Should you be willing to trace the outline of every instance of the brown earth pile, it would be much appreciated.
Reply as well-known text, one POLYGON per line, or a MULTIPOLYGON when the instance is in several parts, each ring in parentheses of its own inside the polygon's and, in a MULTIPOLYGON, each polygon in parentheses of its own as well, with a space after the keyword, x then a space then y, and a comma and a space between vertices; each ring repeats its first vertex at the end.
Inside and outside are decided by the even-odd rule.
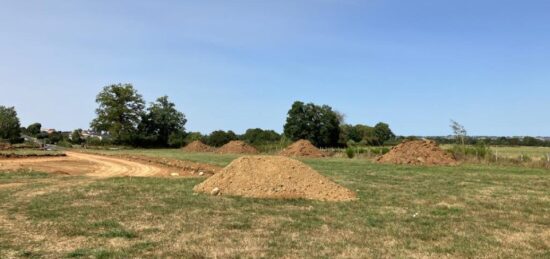
POLYGON ((406 141, 394 147, 386 154, 377 158, 377 161, 381 163, 405 164, 418 165, 456 165, 457 163, 456 159, 450 154, 441 149, 435 141, 427 140, 417 140, 413 141, 406 141))
POLYGON ((245 156, 235 160, 220 172, 194 187, 193 191, 217 195, 240 196, 256 198, 269 198, 292 199, 301 198, 306 199, 328 201, 348 201, 356 199, 356 194, 350 190, 333 182, 308 166, 297 160, 281 156, 245 156))
POLYGON ((328 155, 316 147, 308 140, 300 140, 296 142, 289 146, 281 152, 280 151, 280 155, 292 157, 311 157, 316 158, 325 157, 328 155))
POLYGON ((259 153, 257 149, 252 146, 251 146, 243 141, 231 141, 218 149, 217 152, 223 154, 255 154, 259 153))
POLYGON ((210 152, 214 151, 214 148, 205 144, 198 140, 197 140, 190 143, 183 148, 184 151, 189 152, 210 152))

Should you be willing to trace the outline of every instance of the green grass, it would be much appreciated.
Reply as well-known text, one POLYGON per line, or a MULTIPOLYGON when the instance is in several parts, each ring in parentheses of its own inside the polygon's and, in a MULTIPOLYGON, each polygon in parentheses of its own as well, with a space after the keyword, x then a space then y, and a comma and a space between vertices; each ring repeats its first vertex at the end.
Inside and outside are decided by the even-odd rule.
MULTIPOLYGON (((0 189, 0 220, 11 224, 0 224, 0 258, 7 255, 43 257, 123 258, 134 257, 162 257, 185 258, 216 257, 295 257, 299 258, 368 257, 499 257, 509 258, 550 257, 550 171, 541 169, 466 165, 458 167, 420 167, 381 165, 358 159, 306 159, 305 162, 335 181, 357 192, 360 199, 354 202, 334 203, 303 200, 275 200, 197 195, 192 192, 192 187, 203 179, 133 178, 115 178, 91 181, 76 186, 70 183, 83 179, 31 173, 0 174, 0 184, 28 181, 29 185, 0 189)), ((235 157, 210 154, 191 154, 173 150, 126 150, 125 153, 170 157, 226 165, 235 157)))
MULTIPOLYGON (((514 147, 510 146, 491 146, 490 149, 496 154, 500 157, 513 159, 517 159, 522 156, 527 156, 533 159, 542 159, 546 160, 548 155, 550 157, 550 147, 541 147, 519 146, 514 147)), ((440 145, 444 149, 452 149, 452 145, 440 145)))

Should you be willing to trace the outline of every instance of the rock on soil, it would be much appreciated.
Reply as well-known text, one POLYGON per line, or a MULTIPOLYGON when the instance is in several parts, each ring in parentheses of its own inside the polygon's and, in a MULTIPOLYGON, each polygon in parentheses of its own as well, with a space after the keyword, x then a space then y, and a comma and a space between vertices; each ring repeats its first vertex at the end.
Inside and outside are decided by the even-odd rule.
POLYGON ((231 141, 218 149, 216 153, 225 154, 255 154, 259 153, 257 149, 243 141, 231 141))
POLYGON ((318 158, 325 157, 328 155, 316 147, 308 140, 300 140, 296 142, 289 146, 280 153, 280 155, 292 157, 307 157, 318 158))
POLYGON ((381 163, 403 164, 418 165, 456 165, 457 161, 452 155, 441 149, 435 141, 427 140, 416 140, 414 141, 406 141, 394 147, 386 154, 377 158, 376 160, 381 163))
POLYGON ((190 143, 183 148, 184 151, 189 152, 210 152, 214 151, 214 148, 205 144, 198 140, 197 140, 190 143))
POLYGON ((216 195, 239 196, 257 198, 266 198, 295 199, 299 198, 326 201, 348 201, 357 199, 355 193, 348 189, 333 182, 305 164, 297 160, 281 156, 244 156, 233 161, 219 173, 211 177, 194 187, 193 191, 210 194, 216 192, 216 195))

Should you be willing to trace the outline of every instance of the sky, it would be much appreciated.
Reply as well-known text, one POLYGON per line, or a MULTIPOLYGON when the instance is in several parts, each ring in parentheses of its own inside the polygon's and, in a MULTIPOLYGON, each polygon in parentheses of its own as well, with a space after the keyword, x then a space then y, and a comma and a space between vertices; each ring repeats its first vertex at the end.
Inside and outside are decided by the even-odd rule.
POLYGON ((188 118, 186 129, 206 133, 220 129, 241 133, 250 128, 272 129, 281 132, 290 106, 296 100, 329 105, 346 115, 346 123, 373 125, 380 121, 387 122, 397 135, 448 135, 450 120, 454 119, 464 125, 471 135, 550 136, 550 0, 457 0, 453 1, 429 0, 341 0, 157 1, 57 0, 41 1, 0 0, 0 105, 15 106, 23 126, 40 121, 44 127, 65 130, 88 128, 96 107, 95 97, 104 86, 117 83, 131 83, 148 103, 166 94, 188 118))

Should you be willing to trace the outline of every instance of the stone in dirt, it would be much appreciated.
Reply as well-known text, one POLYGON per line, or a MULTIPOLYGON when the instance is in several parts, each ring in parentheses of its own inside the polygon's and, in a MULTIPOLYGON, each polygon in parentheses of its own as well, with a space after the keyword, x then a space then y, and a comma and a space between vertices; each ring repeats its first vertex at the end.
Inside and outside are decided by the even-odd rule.
POLYGON ((221 147, 217 150, 217 153, 224 154, 255 154, 259 153, 257 149, 243 141, 230 141, 230 142, 221 147))
POLYGON ((300 161, 286 157, 280 156, 245 156, 235 160, 217 174, 211 177, 194 187, 193 191, 210 194, 215 188, 219 189, 216 195, 229 196, 239 196, 255 198, 300 199, 305 199, 327 201, 349 201, 357 199, 356 193, 346 188, 335 183, 300 161))
POLYGON ((413 141, 406 141, 394 147, 386 154, 377 158, 376 161, 382 163, 400 164, 419 165, 456 165, 458 162, 451 154, 441 149, 435 141, 427 140, 415 140, 413 141))
POLYGON ((299 140, 289 146, 281 152, 280 151, 280 155, 292 157, 304 157, 319 158, 328 156, 327 154, 316 147, 308 140, 299 140))
POLYGON ((190 143, 183 148, 184 151, 189 152, 210 152, 214 151, 214 148, 205 144, 198 140, 197 140, 190 143))

